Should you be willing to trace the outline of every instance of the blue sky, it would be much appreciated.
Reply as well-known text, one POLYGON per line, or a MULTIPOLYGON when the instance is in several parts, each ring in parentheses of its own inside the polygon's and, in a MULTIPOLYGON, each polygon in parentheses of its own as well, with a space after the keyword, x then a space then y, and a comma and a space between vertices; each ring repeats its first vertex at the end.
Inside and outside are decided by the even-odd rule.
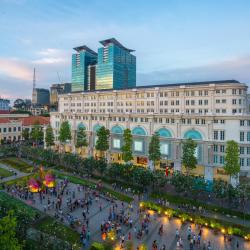
POLYGON ((95 50, 100 46, 99 41, 113 36, 126 46, 136 50, 137 62, 137 85, 149 84, 229 79, 235 79, 250 84, 250 1, 246 0, 170 0, 166 1, 116 0, 93 0, 89 1, 77 0, 0 0, 0 95, 11 98, 22 97, 29 98, 31 95, 33 66, 37 69, 37 87, 48 87, 53 83, 58 82, 57 71, 61 81, 71 81, 71 56, 73 47, 85 44, 95 50))

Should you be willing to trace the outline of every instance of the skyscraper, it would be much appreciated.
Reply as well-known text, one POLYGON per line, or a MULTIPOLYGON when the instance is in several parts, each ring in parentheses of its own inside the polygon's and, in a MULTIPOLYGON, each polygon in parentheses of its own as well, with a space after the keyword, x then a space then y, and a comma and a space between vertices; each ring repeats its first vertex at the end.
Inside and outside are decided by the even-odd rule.
POLYGON ((96 66, 96 90, 101 89, 122 89, 136 86, 136 57, 130 53, 134 51, 125 47, 121 44, 114 38, 104 40, 99 42, 104 46, 98 49, 98 62, 96 66))
POLYGON ((72 55, 72 92, 79 91, 87 91, 90 86, 95 84, 95 77, 91 77, 87 74, 91 72, 91 71, 88 66, 95 65, 97 61, 97 53, 92 50, 86 46, 84 46, 86 45, 74 48, 74 50, 78 52, 72 55), (94 82, 89 82, 90 80, 94 81, 94 82))

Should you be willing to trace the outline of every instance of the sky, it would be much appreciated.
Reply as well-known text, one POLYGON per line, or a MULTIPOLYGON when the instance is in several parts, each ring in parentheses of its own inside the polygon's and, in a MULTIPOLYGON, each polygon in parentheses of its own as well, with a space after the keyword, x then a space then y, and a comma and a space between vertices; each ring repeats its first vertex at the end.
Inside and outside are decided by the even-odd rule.
POLYGON ((71 82, 71 56, 73 52, 72 48, 85 44, 95 51, 101 46, 98 41, 114 37, 125 46, 134 50, 137 58, 137 85, 145 85, 200 81, 235 79, 248 84, 250 83, 250 0, 123 0, 6 0, 0 0, 0 96, 12 99, 21 98, 31 98, 33 71, 36 67, 36 87, 47 88, 53 83, 64 82, 71 82))

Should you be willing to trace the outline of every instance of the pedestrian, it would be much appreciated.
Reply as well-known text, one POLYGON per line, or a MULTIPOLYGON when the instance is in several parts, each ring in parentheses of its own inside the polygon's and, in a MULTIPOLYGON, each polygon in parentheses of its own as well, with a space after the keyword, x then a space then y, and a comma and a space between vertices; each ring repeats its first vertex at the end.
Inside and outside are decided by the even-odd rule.
POLYGON ((236 249, 239 249, 239 241, 237 239, 236 245, 236 249))

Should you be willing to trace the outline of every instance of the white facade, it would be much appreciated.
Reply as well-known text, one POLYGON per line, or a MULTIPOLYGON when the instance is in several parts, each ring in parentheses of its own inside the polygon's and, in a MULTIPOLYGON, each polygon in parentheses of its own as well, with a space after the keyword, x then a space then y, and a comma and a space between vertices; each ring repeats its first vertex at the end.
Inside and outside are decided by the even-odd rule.
POLYGON ((99 126, 105 126, 111 130, 110 153, 119 153, 122 142, 122 129, 131 128, 134 138, 133 149, 136 157, 147 157, 149 138, 155 131, 159 131, 161 140, 161 148, 164 159, 176 169, 181 169, 181 140, 187 138, 193 138, 198 142, 197 153, 198 164, 201 168, 199 174, 203 174, 207 179, 211 179, 216 175, 224 174, 217 168, 224 165, 225 141, 234 140, 240 144, 241 150, 241 174, 250 173, 250 117, 248 111, 247 86, 234 80, 228 81, 207 82, 184 84, 173 84, 158 86, 141 86, 134 89, 85 92, 60 95, 58 112, 51 113, 51 123, 57 139, 60 125, 63 120, 68 120, 71 125, 73 137, 75 132, 79 126, 85 126, 89 136, 89 154, 93 153, 95 133, 99 126))

